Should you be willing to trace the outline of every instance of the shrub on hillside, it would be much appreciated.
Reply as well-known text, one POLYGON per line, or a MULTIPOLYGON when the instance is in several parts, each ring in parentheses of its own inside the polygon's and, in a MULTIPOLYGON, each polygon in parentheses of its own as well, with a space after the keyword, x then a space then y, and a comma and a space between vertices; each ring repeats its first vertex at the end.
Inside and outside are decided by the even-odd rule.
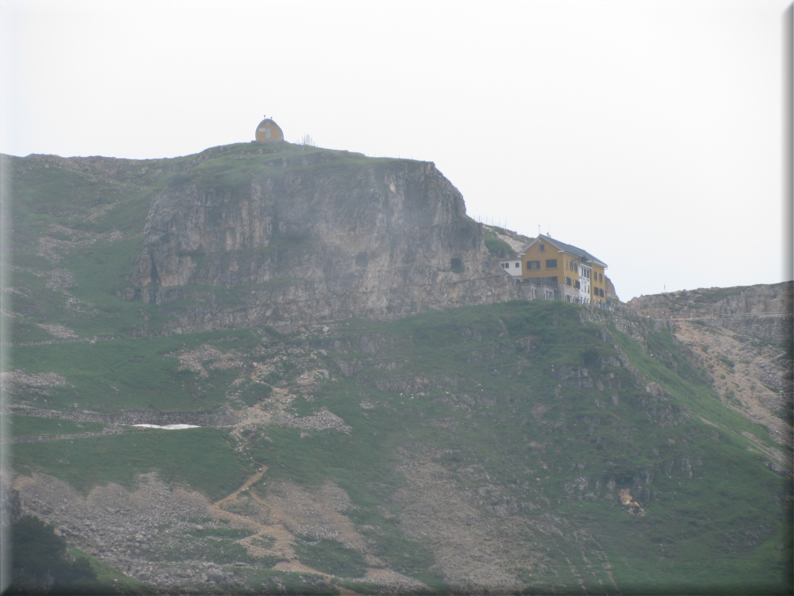
POLYGON ((3 528, 4 533, 10 531, 12 550, 12 582, 6 594, 80 594, 99 593, 96 575, 86 559, 71 560, 67 552, 66 541, 54 533, 53 527, 32 516, 25 516, 8 528, 3 528))

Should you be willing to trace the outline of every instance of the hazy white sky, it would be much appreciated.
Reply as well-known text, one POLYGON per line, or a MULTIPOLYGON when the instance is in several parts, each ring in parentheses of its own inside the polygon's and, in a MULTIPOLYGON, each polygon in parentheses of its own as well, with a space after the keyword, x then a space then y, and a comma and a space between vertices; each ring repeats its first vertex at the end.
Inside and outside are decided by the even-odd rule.
POLYGON ((212 146, 251 140, 262 116, 273 116, 292 142, 308 132, 321 147, 433 161, 463 194, 469 214, 532 236, 542 229, 603 259, 622 299, 668 290, 780 282, 784 277, 783 174, 783 12, 791 0, 697 0, 377 1, 293 1, 0 0, 0 152, 23 156, 33 153, 148 158, 191 154, 212 146))

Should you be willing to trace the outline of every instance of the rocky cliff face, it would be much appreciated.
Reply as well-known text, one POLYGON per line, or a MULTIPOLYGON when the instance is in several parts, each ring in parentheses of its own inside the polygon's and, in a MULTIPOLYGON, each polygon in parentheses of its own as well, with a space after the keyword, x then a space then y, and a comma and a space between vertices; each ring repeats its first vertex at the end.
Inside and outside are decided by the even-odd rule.
POLYGON ((230 158, 242 161, 256 155, 257 147, 245 145, 206 151, 202 161, 175 178, 152 202, 146 222, 142 252, 129 287, 118 290, 121 297, 165 305, 180 299, 201 303, 199 308, 185 308, 179 315, 182 331, 294 321, 312 322, 352 316, 380 316, 510 299, 516 291, 484 246, 482 226, 466 216, 462 196, 432 163, 398 160, 375 160, 339 151, 290 152, 277 161, 251 167, 229 165, 230 158))
POLYGON ((708 324, 715 325, 772 342, 791 340, 794 320, 794 282, 789 281, 777 284, 742 287, 702 289, 638 297, 629 301, 628 305, 642 314, 656 318, 671 319, 698 319, 708 324))

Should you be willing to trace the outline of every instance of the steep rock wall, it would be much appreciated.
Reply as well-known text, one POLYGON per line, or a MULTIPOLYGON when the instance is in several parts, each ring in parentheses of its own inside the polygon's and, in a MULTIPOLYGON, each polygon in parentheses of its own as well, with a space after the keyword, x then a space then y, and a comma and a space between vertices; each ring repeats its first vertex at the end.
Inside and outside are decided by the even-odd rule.
POLYGON ((770 342, 779 342, 791 339, 794 328, 794 281, 775 284, 744 287, 703 289, 637 297, 627 303, 642 314, 656 318, 669 318, 698 319, 708 324, 724 327, 733 331, 757 337, 770 342))
POLYGON ((120 296, 165 305, 185 297, 198 305, 177 312, 181 331, 267 324, 283 321, 308 322, 355 316, 399 315, 435 308, 501 301, 517 297, 516 290, 484 246, 482 226, 466 216, 462 195, 431 163, 402 160, 374 160, 338 152, 322 151, 304 155, 297 153, 283 157, 277 167, 222 170, 207 159, 201 170, 178 176, 152 202, 144 232, 143 252, 131 280, 133 288, 126 288, 120 296))

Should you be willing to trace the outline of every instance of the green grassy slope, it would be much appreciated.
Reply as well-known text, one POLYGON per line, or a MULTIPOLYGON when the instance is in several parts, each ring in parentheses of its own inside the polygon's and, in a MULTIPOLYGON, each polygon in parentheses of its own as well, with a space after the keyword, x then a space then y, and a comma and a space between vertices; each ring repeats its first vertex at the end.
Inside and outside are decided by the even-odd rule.
POLYGON ((69 441, 47 441, 24 443, 16 446, 13 453, 15 469, 20 472, 40 471, 63 479, 82 491, 113 482, 133 490, 138 474, 157 471, 162 479, 172 484, 183 484, 200 491, 215 500, 227 495, 239 487, 253 470, 251 466, 236 456, 226 433, 212 428, 199 428, 176 432, 154 430, 104 437, 90 437, 69 441), (196 453, 203 455, 196 459, 196 453))
MULTIPOLYGON (((40 470, 64 479, 83 490, 112 481, 133 487, 135 474, 159 470, 163 478, 195 488, 216 499, 232 492, 262 462, 269 466, 267 474, 253 489, 263 496, 284 480, 315 488, 331 477, 348 493, 355 507, 347 513, 369 542, 370 552, 393 569, 445 591, 447 579, 438 566, 436 539, 405 534, 406 502, 394 496, 412 488, 405 462, 429 462, 442 468, 458 494, 467 495, 487 519, 537 520, 548 514, 562 520, 568 536, 527 535, 525 547, 544 556, 546 563, 516 570, 529 591, 567 590, 579 582, 566 562, 583 567, 598 553, 604 558, 583 582, 587 591, 619 590, 625 593, 786 593, 788 589, 790 483, 768 469, 763 449, 772 446, 765 430, 725 408, 702 375, 664 329, 639 320, 632 324, 647 340, 647 349, 610 323, 583 323, 579 307, 537 300, 428 313, 390 323, 350 320, 331 336, 282 336, 265 330, 256 342, 248 331, 178 338, 192 345, 209 344, 247 354, 247 365, 279 363, 270 379, 275 387, 291 388, 309 360, 333 373, 316 391, 292 402, 289 411, 299 417, 327 409, 344 420, 352 431, 304 433, 299 429, 274 426, 249 427, 237 444, 225 431, 206 429, 176 433, 149 432, 60 443, 19 444, 15 452, 20 470, 40 470), (635 515, 619 500, 619 489, 627 489, 644 514, 635 515), (741 432, 752 433, 761 443, 750 442, 741 432), (196 449, 204 454, 200 461, 189 457, 196 449)), ((307 540, 295 548, 302 561, 341 576, 362 566, 361 555, 338 543, 307 540)), ((124 368, 94 367, 93 377, 64 365, 58 368, 69 383, 81 382, 87 405, 98 406, 90 385, 123 384, 124 368)), ((123 356, 167 353, 175 348, 172 338, 125 339, 123 356)), ((34 346, 20 361, 60 364, 69 360, 49 346, 34 346)), ((203 381, 227 401, 232 377, 216 372, 203 381)), ((194 409, 195 397, 175 390, 168 398, 169 409, 194 409)), ((164 384, 198 376, 172 366, 157 373, 164 384)))
MULTIPOLYGON (((500 504, 549 499, 550 509, 576 527, 585 528, 610 556, 617 585, 623 589, 665 593, 673 589, 746 593, 750 588, 784 592, 787 548, 787 482, 768 470, 750 442, 739 433, 752 424, 724 408, 694 370, 676 373, 641 351, 630 339, 613 329, 606 342, 598 325, 580 324, 577 309, 558 303, 528 303, 430 313, 374 329, 370 324, 357 333, 383 333, 394 345, 376 359, 406 361, 402 376, 430 378, 436 386, 421 397, 397 391, 379 391, 375 385, 383 382, 382 369, 371 368, 328 389, 321 402, 354 428, 352 435, 299 439, 297 432, 283 429, 261 444, 272 474, 310 483, 332 474, 357 502, 359 522, 386 528, 380 506, 402 479, 392 474, 395 453, 431 450, 463 490, 476 488, 482 481, 467 479, 463 470, 478 465, 485 467, 491 482, 501 487, 500 504), (615 352, 611 339, 622 345, 644 381, 657 381, 671 392, 668 403, 649 404, 645 387, 634 383, 625 367, 604 365, 615 352), (611 481, 636 493, 647 487, 644 517, 634 517, 594 487, 611 481), (589 361, 588 377, 606 389, 576 387, 550 371, 568 367, 581 367, 589 361), (595 502, 570 487, 571 482, 584 476, 595 502), (526 355, 519 354, 515 342, 530 337, 532 346, 526 355), (667 409, 681 408, 678 421, 667 423, 667 409), (364 398, 379 407, 363 411, 358 404, 364 398), (541 420, 531 413, 545 407, 541 420), (541 454, 531 444, 546 445, 541 454)), ((655 341, 670 341, 667 333, 659 331, 655 341)), ((547 577, 539 585, 553 586, 554 577, 547 577)), ((754 435, 765 436, 764 428, 753 427, 754 435)))

